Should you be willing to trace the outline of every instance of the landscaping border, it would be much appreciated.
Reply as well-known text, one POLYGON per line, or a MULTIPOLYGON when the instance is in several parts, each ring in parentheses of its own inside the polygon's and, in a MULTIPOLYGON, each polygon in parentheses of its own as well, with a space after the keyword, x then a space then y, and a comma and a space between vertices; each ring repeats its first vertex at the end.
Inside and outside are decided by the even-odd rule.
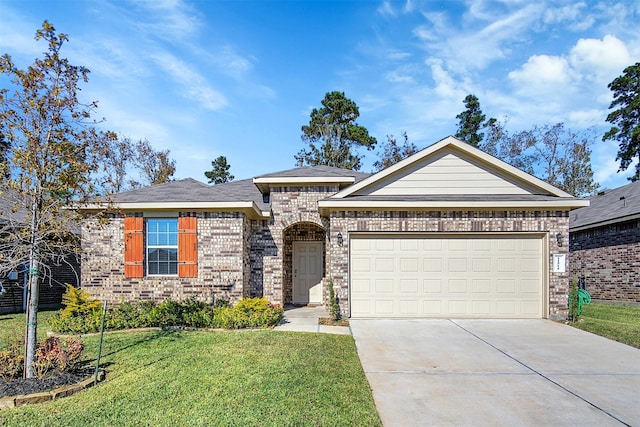
MULTIPOLYGON (((47 392, 42 392, 25 395, 7 396, 0 398, 0 410, 4 409, 8 409, 21 406, 46 402, 73 395, 79 391, 92 387, 95 381, 94 375, 76 384, 66 385, 47 392)), ((104 380, 106 375, 104 370, 99 370, 97 381, 100 382, 104 380)))

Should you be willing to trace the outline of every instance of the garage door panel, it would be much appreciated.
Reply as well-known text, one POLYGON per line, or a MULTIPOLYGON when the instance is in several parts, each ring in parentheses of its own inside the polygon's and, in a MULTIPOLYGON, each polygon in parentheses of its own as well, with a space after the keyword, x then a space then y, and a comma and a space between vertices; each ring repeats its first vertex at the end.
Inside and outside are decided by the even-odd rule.
POLYGON ((475 293, 490 293, 491 291, 491 280, 487 279, 473 279, 472 282, 472 292, 475 293))
POLYGON ((358 237, 350 239, 351 315, 357 317, 542 317, 543 301, 543 277, 542 238, 538 236, 522 236, 479 237, 471 236, 439 237, 435 236, 417 237, 376 236, 358 237))
POLYGON ((386 316, 394 314, 394 301, 391 299, 377 299, 375 302, 375 315, 381 315, 386 316))
POLYGON ((399 310, 402 316, 406 315, 415 316, 419 314, 418 308, 419 304, 419 300, 414 299, 410 300, 399 300, 399 310))
POLYGON ((443 312, 442 311, 442 300, 423 300, 423 314, 427 316, 442 316, 443 312))
POLYGON ((375 281, 375 285, 374 289, 376 293, 393 293, 394 289, 393 288, 394 283, 393 279, 389 278, 387 279, 376 279, 375 281))
POLYGON ((400 259, 400 272, 409 272, 413 273, 418 272, 419 259, 415 258, 407 258, 403 257, 401 258, 400 259))
POLYGON ((380 257, 375 259, 375 272, 381 273, 388 272, 393 272, 394 270, 394 258, 388 258, 384 257, 384 258, 380 257))
POLYGON ((368 258, 360 257, 353 257, 351 260, 351 264, 350 268, 353 273, 367 273, 371 271, 371 259, 367 257, 368 258))
POLYGON ((473 272, 482 273, 490 272, 492 268, 491 258, 475 258, 475 256, 472 260, 472 266, 473 272))
POLYGON ((448 292, 451 293, 467 293, 467 280, 465 279, 451 279, 449 280, 448 281, 448 292))
POLYGON ((479 316, 487 316, 491 315, 492 311, 492 300, 473 300, 471 303, 472 313, 479 316))
POLYGON ((468 314, 468 306, 467 308, 468 300, 449 300, 447 304, 448 308, 447 312, 454 316, 460 316, 468 314))
POLYGON ((412 293, 417 295, 418 293, 418 281, 417 277, 412 279, 401 279, 400 282, 400 287, 399 291, 402 293, 412 293))
POLYGON ((442 279, 424 279, 423 281, 423 285, 424 293, 441 293, 442 291, 442 279))
POLYGON ((449 258, 448 266, 448 270, 450 273, 461 272, 467 272, 467 259, 465 258, 449 258))

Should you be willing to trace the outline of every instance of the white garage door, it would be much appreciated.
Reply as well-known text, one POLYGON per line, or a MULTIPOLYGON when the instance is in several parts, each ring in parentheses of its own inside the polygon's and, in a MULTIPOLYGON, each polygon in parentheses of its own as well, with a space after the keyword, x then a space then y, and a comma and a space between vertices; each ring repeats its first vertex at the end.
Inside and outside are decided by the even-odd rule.
POLYGON ((487 237, 475 235, 449 235, 445 236, 421 235, 365 235, 350 237, 350 289, 352 317, 463 317, 486 318, 542 318, 544 305, 543 301, 543 240, 541 236, 508 235, 487 237))

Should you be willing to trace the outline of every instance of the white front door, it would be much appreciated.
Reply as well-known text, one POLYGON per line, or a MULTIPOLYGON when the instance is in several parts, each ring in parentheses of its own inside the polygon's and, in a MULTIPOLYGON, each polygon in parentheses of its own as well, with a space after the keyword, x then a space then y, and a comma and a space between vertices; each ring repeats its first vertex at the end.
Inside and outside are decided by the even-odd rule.
POLYGON ((322 304, 322 265, 323 261, 322 250, 322 242, 314 241, 310 242, 293 242, 293 304, 322 304))

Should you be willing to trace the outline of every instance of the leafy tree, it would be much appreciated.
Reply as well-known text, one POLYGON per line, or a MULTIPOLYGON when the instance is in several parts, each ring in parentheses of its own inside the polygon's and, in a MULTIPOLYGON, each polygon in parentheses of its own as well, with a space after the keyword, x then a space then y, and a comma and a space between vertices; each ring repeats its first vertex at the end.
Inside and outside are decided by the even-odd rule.
POLYGON ((485 116, 481 109, 479 100, 474 94, 468 94, 464 100, 465 110, 456 116, 459 121, 458 130, 455 136, 465 142, 477 148, 484 138, 484 134, 479 131, 488 125, 485 121, 485 116))
POLYGON ((33 365, 36 347, 38 298, 41 272, 46 272, 50 265, 64 261, 70 252, 78 249, 77 235, 71 229, 78 220, 73 210, 65 209, 66 203, 71 201, 80 203, 95 195, 95 175, 100 169, 106 154, 106 143, 116 137, 113 133, 96 131, 91 115, 97 105, 94 101, 85 105, 78 100, 79 83, 88 81, 89 70, 84 67, 71 65, 68 60, 60 56, 60 50, 69 37, 65 34, 57 33, 49 21, 45 21, 37 31, 34 39, 47 41, 49 48, 26 69, 19 69, 8 54, 0 56, 0 72, 13 82, 13 92, 6 88, 0 89, 0 133, 7 139, 6 164, 8 175, 0 188, 4 202, 0 215, 3 220, 0 226, 0 272, 22 269, 23 264, 28 264, 27 317, 25 363, 25 375, 30 378, 34 376, 33 365))
POLYGON ((416 145, 408 141, 408 137, 406 132, 402 134, 403 138, 403 142, 400 146, 393 135, 387 135, 387 142, 383 147, 383 152, 378 154, 379 160, 373 163, 373 165, 376 171, 380 171, 420 151, 416 145))
POLYGON ((619 149, 616 159, 620 161, 619 172, 627 170, 635 158, 639 161, 635 168, 635 174, 629 178, 632 182, 640 179, 640 62, 639 62, 624 69, 623 74, 612 81, 607 87, 613 91, 614 98, 610 105, 609 109, 618 108, 608 114, 606 121, 613 125, 609 131, 603 136, 603 140, 609 140, 616 139, 619 143, 619 149))
POLYGON ((141 183, 135 181, 131 181, 131 187, 136 188, 145 185, 152 185, 166 183, 172 181, 176 169, 174 160, 169 157, 170 150, 158 151, 154 150, 150 143, 145 139, 137 142, 135 146, 133 156, 136 166, 139 170, 145 182, 141 183))
POLYGON ((346 97, 343 92, 334 91, 326 94, 320 109, 315 108, 311 111, 309 124, 302 126, 302 140, 309 145, 309 149, 302 149, 295 157, 299 166, 308 165, 312 166, 324 165, 355 170, 360 170, 362 157, 352 152, 353 148, 364 147, 370 150, 374 149, 377 142, 375 138, 370 136, 366 128, 357 124, 356 120, 359 116, 359 110, 355 102, 346 97))
POLYGON ((100 186, 103 194, 112 194, 127 190, 131 188, 134 181, 128 177, 128 172, 132 165, 134 157, 134 147, 129 138, 125 137, 110 140, 108 146, 107 157, 103 165, 103 179, 100 186))
POLYGON ((577 134, 565 128, 564 123, 558 123, 554 125, 536 126, 530 130, 521 131, 511 134, 506 130, 504 124, 492 118, 488 123, 488 135, 481 149, 488 153, 571 194, 578 197, 591 195, 600 187, 594 180, 590 157, 591 153, 590 147, 596 138, 592 129, 577 134))
POLYGON ((209 179, 208 183, 211 184, 211 183, 218 184, 232 181, 235 177, 229 173, 230 167, 225 156, 220 156, 211 162, 213 169, 204 173, 207 179, 209 179))

